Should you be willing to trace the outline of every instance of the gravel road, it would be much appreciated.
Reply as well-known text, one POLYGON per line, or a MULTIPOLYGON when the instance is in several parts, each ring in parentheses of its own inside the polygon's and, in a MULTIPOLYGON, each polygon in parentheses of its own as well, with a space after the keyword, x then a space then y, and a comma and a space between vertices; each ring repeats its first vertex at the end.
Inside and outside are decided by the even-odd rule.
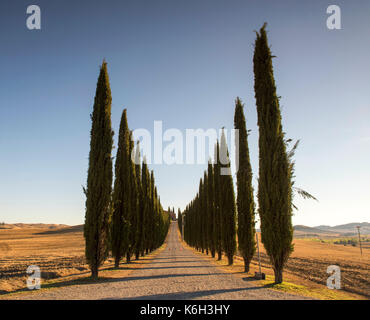
POLYGON ((167 246, 150 262, 141 268, 134 271, 124 278, 112 279, 105 282, 93 284, 82 284, 47 290, 35 291, 31 293, 9 296, 9 299, 152 299, 156 300, 167 299, 235 299, 239 300, 252 299, 304 299, 304 297, 293 295, 256 286, 240 277, 225 272, 202 257, 183 247, 179 239, 177 229, 177 223, 172 222, 167 240, 167 246))

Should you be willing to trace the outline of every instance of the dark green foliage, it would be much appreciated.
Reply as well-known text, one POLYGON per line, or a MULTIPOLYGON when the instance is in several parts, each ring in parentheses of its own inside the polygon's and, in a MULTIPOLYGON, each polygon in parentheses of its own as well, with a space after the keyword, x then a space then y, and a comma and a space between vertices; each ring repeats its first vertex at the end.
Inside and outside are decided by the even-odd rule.
POLYGON ((127 121, 127 113, 125 108, 122 114, 120 125, 118 145, 115 166, 115 177, 113 195, 113 213, 111 227, 111 246, 112 254, 115 260, 115 266, 118 267, 121 259, 124 255, 130 254, 130 250, 132 238, 132 229, 131 220, 134 213, 133 203, 131 197, 131 189, 133 184, 132 177, 133 179, 130 152, 131 148, 130 133, 127 121))
POLYGON ((155 184, 153 171, 150 173, 144 157, 141 172, 141 192, 142 198, 140 208, 142 208, 142 217, 141 221, 142 227, 142 241, 141 239, 142 254, 152 251, 162 245, 167 235, 170 223, 170 217, 169 212, 165 213, 162 207, 155 184))
POLYGON ((222 131, 220 146, 220 152, 219 156, 221 161, 220 167, 221 171, 220 179, 221 193, 221 204, 220 208, 221 214, 221 225, 222 247, 224 252, 228 259, 229 265, 233 264, 233 258, 236 251, 236 210, 235 197, 233 183, 230 166, 229 155, 227 148, 226 140, 223 129, 222 131))
POLYGON ((200 179, 198 193, 195 203, 196 215, 196 247, 199 251, 203 251, 204 252, 204 247, 202 241, 202 233, 203 229, 202 218, 202 195, 203 183, 203 179, 200 179))
POLYGON ((215 249, 218 256, 218 260, 222 260, 222 236, 221 205, 221 194, 222 196, 220 177, 220 169, 219 148, 219 142, 217 141, 215 148, 215 152, 214 175, 214 203, 215 209, 214 230, 214 234, 213 232, 214 238, 215 249))
POLYGON ((134 253, 136 258, 145 253, 153 250, 161 245, 165 239, 170 225, 170 215, 164 212, 154 182, 154 172, 150 173, 144 159, 142 169, 140 163, 140 151, 139 144, 134 151, 134 142, 128 126, 126 108, 122 114, 120 125, 118 145, 115 167, 115 175, 114 188, 112 193, 112 159, 111 154, 113 142, 113 132, 111 128, 111 95, 106 61, 104 61, 100 70, 93 109, 87 187, 84 191, 86 196, 86 210, 84 230, 84 234, 86 241, 86 258, 91 270, 93 278, 97 278, 99 266, 104 262, 108 255, 110 248, 115 261, 115 266, 118 267, 121 260, 125 255, 128 263, 134 253))
POLYGON ((182 228, 182 214, 180 209, 178 209, 178 213, 177 217, 178 223, 178 227, 181 234, 183 237, 182 231, 183 233, 182 228))
POLYGON ((144 216, 143 195, 141 177, 140 151, 140 146, 138 141, 137 143, 135 155, 135 172, 137 189, 138 203, 137 214, 138 216, 136 237, 135 256, 137 260, 142 253, 143 256, 144 244, 144 239, 143 235, 144 231, 144 216))
POLYGON ((87 261, 90 267, 93 279, 98 277, 98 267, 106 260, 108 253, 109 218, 111 214, 112 167, 112 158, 113 132, 111 128, 111 93, 107 68, 107 63, 103 61, 98 79, 93 109, 89 159, 89 164, 87 182, 87 187, 85 191, 86 197, 86 206, 84 230, 84 235, 86 243, 85 253, 87 261))
POLYGON ((207 241, 208 243, 207 234, 207 196, 208 192, 206 191, 208 190, 207 173, 205 172, 204 171, 203 182, 200 192, 200 212, 201 234, 201 244, 202 252, 206 251, 207 255, 208 253, 208 248, 207 241))
POLYGON ((292 190, 291 173, 292 167, 288 158, 281 121, 281 116, 279 104, 279 98, 276 93, 276 88, 273 73, 272 58, 264 25, 257 34, 254 56, 254 84, 258 118, 259 134, 259 180, 258 191, 259 213, 261 220, 261 233, 262 241, 271 261, 275 275, 275 283, 281 283, 283 269, 293 249, 292 240, 293 236, 292 217, 292 190))
POLYGON ((208 167, 208 175, 207 188, 208 186, 207 195, 207 244, 213 258, 215 257, 215 248, 216 250, 215 243, 214 229, 215 219, 215 215, 214 192, 214 172, 212 163, 209 160, 208 167))
POLYGON ((209 225, 210 221, 208 220, 209 212, 208 205, 209 207, 208 192, 208 173, 209 172, 205 171, 203 180, 203 182, 204 180, 202 194, 203 192, 202 201, 202 221, 203 229, 202 227, 203 233, 203 245, 206 251, 207 256, 209 252, 209 236, 210 238, 209 229, 209 225))
POLYGON ((144 209, 143 212, 144 218, 143 222, 144 228, 143 236, 144 244, 144 252, 147 253, 149 252, 150 244, 150 214, 151 210, 150 205, 150 175, 146 162, 145 158, 144 158, 142 166, 142 185, 143 201, 143 205, 144 209))
POLYGON ((195 198, 188 204, 181 217, 181 224, 184 224, 184 239, 190 245, 203 252, 210 253, 214 258, 217 251, 219 261, 221 260, 223 250, 225 253, 231 265, 233 263, 233 259, 236 249, 236 212, 235 199, 231 174, 221 175, 221 168, 224 168, 230 174, 230 163, 225 163, 228 155, 225 137, 223 133, 221 143, 225 156, 222 160, 225 164, 222 164, 220 160, 220 149, 218 141, 215 147, 215 165, 209 162, 208 168, 199 184, 199 190, 195 198))
POLYGON ((238 223, 238 249, 244 260, 245 272, 249 272, 249 266, 256 249, 255 236, 255 207, 253 195, 252 178, 252 170, 250 160, 248 142, 248 136, 243 109, 243 105, 240 99, 237 97, 235 105, 234 126, 238 131, 238 149, 238 153, 236 155, 236 160, 238 164, 237 179, 237 201, 238 223))
POLYGON ((155 191, 154 174, 152 170, 150 173, 150 196, 149 201, 150 205, 149 224, 148 234, 149 244, 149 248, 148 248, 150 252, 154 249, 154 245, 155 239, 154 240, 155 222, 155 200, 156 202, 155 195, 155 191))
POLYGON ((129 230, 128 234, 129 238, 129 245, 126 254, 126 261, 130 262, 132 254, 136 251, 136 246, 138 230, 138 225, 139 205, 138 201, 139 199, 139 195, 137 185, 137 181, 135 169, 135 164, 133 160, 135 156, 134 153, 135 152, 134 147, 134 142, 132 139, 132 132, 130 131, 129 137, 129 141, 128 168, 129 177, 128 178, 130 186, 129 193, 130 205, 129 222, 130 220, 129 226, 129 230))

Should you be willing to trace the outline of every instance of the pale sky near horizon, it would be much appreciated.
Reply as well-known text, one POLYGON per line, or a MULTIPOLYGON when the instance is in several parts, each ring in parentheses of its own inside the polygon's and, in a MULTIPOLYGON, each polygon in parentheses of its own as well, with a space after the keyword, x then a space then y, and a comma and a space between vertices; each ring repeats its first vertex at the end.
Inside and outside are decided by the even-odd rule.
MULTIPOLYGON (((0 87, 0 222, 81 224, 84 220, 85 201, 81 186, 86 184, 89 147, 90 120, 99 68, 104 57, 107 61, 112 93, 112 127, 117 134, 123 108, 127 108, 130 129, 145 128, 153 132, 153 120, 163 120, 163 129, 177 128, 185 132, 185 128, 233 128, 234 100, 238 95, 244 103, 248 129, 252 129, 249 139, 254 185, 257 191, 258 157, 258 132, 253 85, 253 45, 256 31, 266 22, 271 50, 276 57, 273 61, 278 94, 281 98, 283 128, 289 138, 302 140, 296 155, 296 185, 310 192, 318 198, 319 202, 295 198, 294 202, 300 209, 293 217, 293 224, 316 225, 335 225, 352 222, 369 222, 370 163, 370 59, 370 2, 365 0, 347 1, 303 1, 193 0, 81 1, 34 1, 41 9, 41 30, 27 30, 26 25, 26 8, 31 2, 4 0, 0 3, 1 78, 0 87), (342 17, 342 30, 330 30, 326 27, 327 7, 332 4, 340 5, 342 17)), ((206 165, 152 165, 163 207, 183 208, 194 196, 206 165)))

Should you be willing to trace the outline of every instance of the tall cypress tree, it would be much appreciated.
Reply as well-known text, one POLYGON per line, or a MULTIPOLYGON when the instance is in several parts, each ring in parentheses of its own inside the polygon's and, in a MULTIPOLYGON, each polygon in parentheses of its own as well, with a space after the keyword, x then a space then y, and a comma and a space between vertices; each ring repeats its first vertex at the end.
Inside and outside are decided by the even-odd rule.
POLYGON ((207 193, 207 225, 208 247, 210 251, 213 258, 215 257, 215 245, 214 232, 215 216, 214 193, 214 179, 213 166, 211 160, 210 160, 208 164, 208 179, 207 184, 208 188, 207 193))
POLYGON ((153 228, 155 232, 154 231, 153 244, 153 249, 157 248, 158 247, 160 242, 161 228, 162 228, 161 221, 161 217, 160 206, 158 196, 157 188, 155 185, 154 190, 154 228, 153 228))
POLYGON ((140 254, 143 252, 144 246, 144 240, 143 236, 144 230, 144 213, 143 198, 141 170, 140 157, 141 159, 140 152, 140 145, 138 140, 136 147, 135 158, 135 172, 137 184, 138 200, 138 221, 137 226, 135 254, 136 259, 139 259, 140 254))
POLYGON ((132 183, 131 179, 130 166, 131 159, 130 154, 130 132, 128 128, 126 108, 124 109, 122 115, 120 124, 118 146, 115 165, 115 177, 113 195, 113 214, 111 224, 111 244, 112 254, 115 260, 115 267, 117 268, 122 257, 129 252, 130 240, 130 218, 132 206, 130 189, 132 188, 132 183))
POLYGON ((215 212, 214 233, 213 231, 214 237, 215 249, 219 258, 216 259, 221 260, 222 258, 222 228, 221 199, 222 193, 221 189, 220 172, 219 146, 218 140, 215 147, 215 157, 214 155, 215 160, 214 167, 214 196, 215 212))
POLYGON ((237 201, 238 223, 238 245, 239 251, 244 260, 244 264, 245 272, 249 272, 249 266, 255 252, 255 207, 253 195, 252 178, 252 170, 250 160, 248 142, 248 135, 246 127, 246 123, 243 110, 243 105, 240 99, 237 97, 235 104, 234 128, 239 131, 237 144, 238 142, 238 152, 236 155, 236 161, 238 162, 237 181, 237 201))
POLYGON ((205 171, 204 174, 203 182, 202 199, 202 210, 201 214, 202 216, 202 222, 203 228, 202 237, 203 245, 207 255, 208 255, 209 251, 208 230, 208 224, 209 222, 207 218, 208 218, 208 180, 207 171, 205 171))
POLYGON ((111 93, 107 68, 107 63, 103 61, 98 79, 93 109, 89 159, 89 164, 87 182, 87 187, 85 191, 86 197, 86 206, 84 230, 85 243, 86 243, 85 251, 86 259, 90 267, 92 278, 97 278, 99 266, 104 262, 108 254, 108 249, 109 219, 111 212, 112 169, 112 159, 111 155, 113 142, 113 132, 111 128, 111 93))
POLYGON ((128 249, 126 253, 126 261, 130 262, 132 254, 135 252, 138 228, 138 196, 137 183, 135 169, 135 164, 132 159, 135 157, 134 152, 134 142, 132 138, 132 131, 129 131, 129 145, 128 164, 127 162, 128 168, 128 172, 129 176, 128 176, 130 187, 129 192, 130 206, 129 219, 130 223, 129 234, 129 244, 128 249))
POLYGON ((293 249, 292 241, 293 237, 292 216, 292 185, 291 168, 286 149, 286 143, 282 127, 279 103, 279 98, 276 93, 276 88, 273 74, 272 57, 269 47, 265 28, 266 24, 260 30, 255 41, 254 64, 254 84, 258 118, 259 134, 259 180, 258 191, 259 213, 261 220, 261 239, 270 258, 275 275, 275 283, 281 283, 283 279, 282 273, 285 265, 293 249))
POLYGON ((233 259, 236 249, 236 210, 235 197, 232 177, 231 173, 229 157, 224 130, 222 130, 220 145, 221 174, 220 177, 221 190, 222 194, 221 199, 222 231, 222 245, 228 260, 229 265, 233 264, 233 259))
POLYGON ((150 176, 146 161, 146 158, 144 157, 142 165, 142 190, 143 202, 142 200, 143 206, 143 241, 144 245, 142 253, 142 255, 149 252, 150 240, 149 233, 150 235, 150 176))
POLYGON ((155 239, 154 240, 155 224, 155 189, 154 174, 153 170, 151 170, 150 175, 150 204, 149 225, 149 252, 153 251, 155 239))
POLYGON ((178 216, 177 214, 178 226, 179 230, 183 238, 182 221, 183 223, 182 218, 182 214, 180 208, 178 208, 178 216))
POLYGON ((197 213, 199 228, 198 235, 197 233, 198 239, 198 245, 200 249, 201 252, 204 253, 204 236, 203 238, 204 232, 204 224, 203 220, 204 216, 203 195, 203 190, 204 180, 200 179, 199 189, 198 194, 197 209, 197 213))

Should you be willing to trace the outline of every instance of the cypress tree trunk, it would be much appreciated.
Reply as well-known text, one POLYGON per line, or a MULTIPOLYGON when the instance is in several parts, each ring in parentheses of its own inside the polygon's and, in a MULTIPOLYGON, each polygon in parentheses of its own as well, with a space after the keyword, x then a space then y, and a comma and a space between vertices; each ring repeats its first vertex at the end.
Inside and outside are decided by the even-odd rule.
POLYGON ((111 155, 113 140, 113 132, 111 128, 111 94, 107 69, 107 63, 103 61, 98 79, 92 116, 92 122, 89 159, 89 164, 87 182, 87 187, 84 191, 86 195, 86 206, 84 230, 85 244, 85 253, 87 262, 90 266, 92 278, 98 278, 98 267, 104 262, 108 255, 108 240, 109 228, 108 223, 111 211, 112 171, 112 160, 111 155))
POLYGON ((251 258, 244 256, 243 255, 244 265, 244 272, 248 273, 250 269, 250 263, 252 259, 253 258, 251 258))
POLYGON ((233 264, 233 257, 235 253, 236 249, 236 210, 234 190, 233 183, 230 166, 229 155, 227 148, 226 139, 224 134, 224 130, 222 130, 220 149, 221 172, 220 178, 221 190, 222 194, 221 199, 222 233, 222 245, 228 260, 229 265, 233 264))
POLYGON ((89 268, 91 268, 91 278, 93 279, 97 279, 98 277, 98 268, 95 266, 89 268))
POLYGON ((249 272, 249 264, 252 259, 256 249, 255 236, 255 207, 253 195, 252 178, 252 170, 250 160, 248 142, 248 135, 246 127, 246 123, 243 110, 243 105, 240 99, 237 97, 235 105, 234 126, 239 132, 238 136, 239 138, 236 144, 238 143, 236 158, 238 164, 237 179, 237 201, 238 223, 238 243, 239 251, 244 260, 245 272, 249 272))
POLYGON ((273 73, 272 58, 264 25, 257 34, 254 56, 254 70, 255 80, 254 84, 258 118, 259 134, 259 180, 258 191, 259 213, 261 220, 261 238, 274 270, 275 276, 275 283, 281 283, 283 269, 293 249, 292 241, 293 237, 292 216, 292 191, 291 168, 286 150, 286 144, 282 127, 279 103, 273 73))
POLYGON ((115 261, 115 268, 119 268, 119 265, 120 259, 117 255, 114 259, 115 261))

